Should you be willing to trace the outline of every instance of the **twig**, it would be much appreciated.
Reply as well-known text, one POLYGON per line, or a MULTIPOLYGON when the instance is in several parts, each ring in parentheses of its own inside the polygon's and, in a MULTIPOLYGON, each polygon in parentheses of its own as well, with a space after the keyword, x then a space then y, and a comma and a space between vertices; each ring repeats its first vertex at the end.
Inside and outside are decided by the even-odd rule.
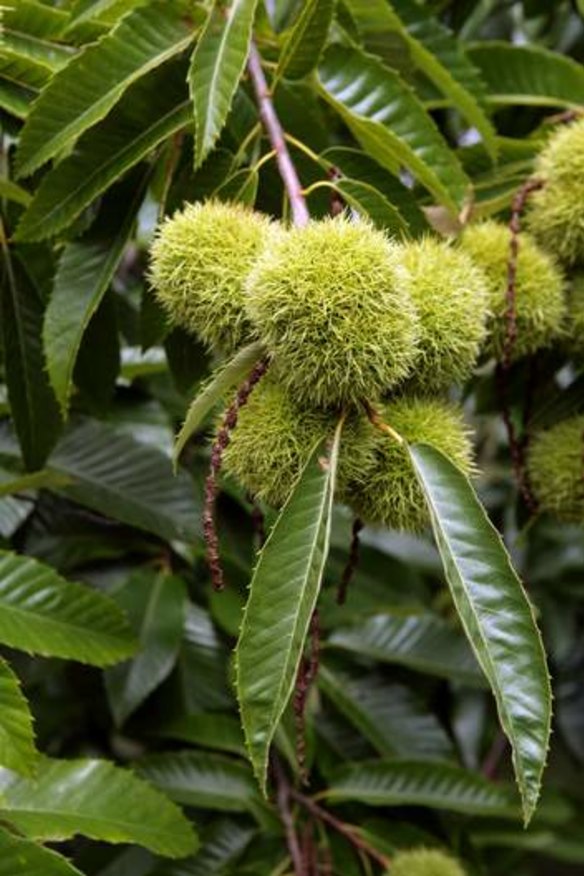
POLYGON ((219 555, 219 542, 215 524, 215 508, 217 493, 217 479, 221 469, 223 452, 230 442, 230 435, 237 423, 239 412, 247 402, 254 388, 266 372, 269 366, 269 359, 263 359, 256 364, 248 378, 239 388, 233 401, 227 410, 211 451, 211 458, 210 471, 205 483, 205 502, 203 512, 203 530, 206 547, 207 559, 211 574, 212 583, 214 590, 221 590, 224 586, 224 578, 219 555))
POLYGON ((390 436, 394 440, 400 444, 404 444, 404 440, 389 424, 385 423, 381 415, 373 406, 369 401, 363 399, 362 403, 368 418, 372 424, 381 431, 390 436))
POLYGON ((390 864, 389 858, 381 853, 360 836, 357 829, 338 819, 310 798, 290 787, 289 792, 290 796, 303 806, 309 813, 347 839, 355 849, 364 853, 383 867, 387 869, 390 864))
POLYGON ((290 806, 290 799, 294 794, 284 770, 276 757, 273 757, 273 765, 277 786, 277 803, 285 834, 288 849, 294 870, 295 876, 309 876, 304 860, 298 837, 295 830, 294 821, 290 806))
POLYGON ((337 604, 342 605, 346 602, 348 588, 359 562, 360 546, 360 533, 364 526, 363 522, 358 516, 353 520, 352 531, 352 536, 348 559, 341 578, 337 593, 337 604))
POLYGON ((308 784, 308 775, 306 764, 305 712, 307 699, 312 684, 318 673, 320 653, 320 622, 318 610, 314 609, 310 624, 311 646, 310 659, 302 658, 299 668, 294 695, 293 705, 296 727, 296 752, 301 779, 304 784, 308 784))
POLYGON ((260 116, 273 149, 276 154, 276 159, 280 175, 289 198, 294 224, 298 226, 304 226, 309 223, 310 216, 302 190, 301 184, 288 150, 283 129, 274 108, 272 99, 262 67, 261 58, 256 46, 252 42, 248 63, 248 70, 257 98, 260 116))

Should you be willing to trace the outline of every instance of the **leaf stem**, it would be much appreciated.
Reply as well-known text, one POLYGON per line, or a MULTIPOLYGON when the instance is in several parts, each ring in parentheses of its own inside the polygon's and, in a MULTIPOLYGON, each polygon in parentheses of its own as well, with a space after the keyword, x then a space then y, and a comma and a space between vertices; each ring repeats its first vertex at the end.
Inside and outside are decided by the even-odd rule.
POLYGON ((318 820, 327 825, 348 840, 354 848, 365 854, 386 869, 391 865, 388 857, 382 854, 359 835, 358 829, 338 819, 322 807, 311 798, 291 787, 289 787, 289 795, 318 820))
POLYGON ((403 437, 384 421, 380 414, 369 401, 363 399, 362 403, 365 409, 368 418, 372 424, 378 429, 388 435, 394 440, 401 445, 403 445, 404 441, 403 437))
POLYGON ((252 41, 248 63, 248 69, 257 99, 260 116, 269 139, 276 154, 276 158, 280 175, 289 198, 294 225, 303 226, 308 224, 310 217, 298 175, 287 147, 284 132, 276 112, 262 67, 261 57, 256 46, 252 41))

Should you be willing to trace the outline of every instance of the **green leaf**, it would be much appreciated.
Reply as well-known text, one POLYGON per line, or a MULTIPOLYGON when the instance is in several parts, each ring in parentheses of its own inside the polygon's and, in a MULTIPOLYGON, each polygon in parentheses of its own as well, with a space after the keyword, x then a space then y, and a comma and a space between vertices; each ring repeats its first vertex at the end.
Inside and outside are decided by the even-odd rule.
POLYGON ((81 872, 74 867, 67 859, 53 851, 28 840, 15 835, 0 827, 0 876, 82 876, 81 872))
MULTIPOLYGON (((12 115, 19 119, 26 119, 33 101, 38 94, 35 90, 20 82, 9 82, 0 78, 0 107, 12 115)), ((0 72, 0 77, 2 76, 2 72, 0 72)))
POLYGON ((12 59, 27 62, 32 66, 42 67, 49 76, 66 66, 75 54, 74 50, 65 47, 57 43, 51 42, 32 35, 20 32, 6 26, 3 30, 3 39, 0 49, 0 57, 10 60, 12 59))
POLYGON ((467 193, 469 182, 458 160, 408 85, 404 83, 396 72, 387 68, 376 58, 357 49, 333 44, 327 51, 319 68, 319 79, 323 96, 337 111, 365 150, 382 165, 393 172, 396 165, 404 165, 434 196, 439 202, 454 212, 458 211, 467 193))
POLYGON ((10 180, 5 178, 0 178, 0 199, 4 199, 26 206, 30 204, 32 197, 27 191, 17 184, 10 180))
POLYGON ((469 48, 469 55, 474 64, 479 68, 488 88, 487 100, 496 105, 523 105, 580 108, 584 103, 584 68, 573 59, 537 46, 518 46, 496 41, 486 41, 469 48))
POLYGON ((491 157, 497 156, 497 145, 495 131, 484 110, 486 88, 477 70, 469 60, 462 45, 444 25, 414 0, 362 0, 347 0, 347 5, 360 31, 366 37, 369 31, 377 38, 385 31, 397 33, 407 46, 413 63, 452 103, 455 107, 480 134, 491 157))
POLYGON ((132 167, 142 160, 162 142, 191 123, 191 111, 184 83, 184 71, 181 66, 165 65, 164 69, 155 71, 129 88, 119 104, 103 122, 81 137, 73 153, 53 167, 43 178, 26 213, 22 217, 15 234, 15 239, 23 241, 36 241, 54 235, 70 225, 86 207, 132 167))
POLYGON ((173 454, 174 464, 177 465, 179 457, 187 443, 204 422, 206 418, 220 402, 224 400, 226 394, 241 384, 246 378, 262 355, 263 351, 262 345, 257 341, 240 350, 234 357, 213 376, 210 381, 197 396, 190 406, 184 423, 176 439, 173 454))
MULTIPOLYGON (((118 215, 114 217, 115 236, 111 236, 100 227, 81 240, 68 243, 63 250, 55 276, 54 287, 45 314, 43 330, 44 351, 49 378, 64 417, 67 413, 73 382, 74 369, 84 334, 101 303, 122 257, 133 227, 137 212, 145 194, 145 179, 125 210, 120 210, 119 191, 112 192, 113 207, 118 215)), ((109 211, 104 224, 110 227, 109 211)))
POLYGON ((22 131, 17 159, 19 175, 27 175, 69 146, 86 130, 104 117, 117 102, 131 83, 186 48, 193 38, 193 31, 178 10, 163 0, 158 0, 144 8, 139 8, 124 18, 114 30, 108 33, 97 43, 89 46, 72 60, 65 68, 54 76, 35 104, 22 131))
POLYGON ((220 713, 198 713, 183 716, 165 723, 154 731, 157 736, 174 739, 189 743, 198 747, 213 749, 239 755, 245 756, 245 745, 241 725, 238 719, 231 715, 220 713))
POLYGON ((37 0, 3 0, 3 19, 4 25, 22 33, 28 34, 45 39, 57 38, 62 34, 69 20, 69 14, 63 10, 55 8, 37 0))
POLYGON ((494 693, 501 724, 512 746, 514 767, 523 805, 524 821, 528 824, 536 807, 549 744, 551 713, 551 690, 542 641, 535 620, 533 609, 515 572, 499 535, 489 520, 466 477, 439 450, 419 443, 410 447, 410 456, 429 508, 435 537, 455 604, 468 638, 494 693))
POLYGON ((389 202, 383 194, 369 184, 361 181, 343 177, 328 184, 359 214, 367 216, 375 226, 384 229, 391 234, 399 237, 408 236, 408 226, 398 209, 389 202))
POLYGON ((95 421, 86 420, 77 424, 65 434, 50 459, 50 469, 68 476, 73 483, 59 489, 61 493, 109 517, 158 535, 164 539, 190 541, 197 537, 198 526, 197 503, 192 482, 185 471, 173 478, 171 462, 162 452, 95 421))
POLYGON ((335 170, 335 176, 341 174, 353 180, 358 180, 371 186, 384 196, 386 200, 398 210, 402 219, 406 221, 409 231, 416 235, 427 232, 429 228, 428 223, 413 194, 398 178, 390 173, 376 161, 364 152, 352 148, 341 146, 327 148, 319 157, 326 163, 327 167, 335 170))
POLYGON ((157 876, 212 876, 220 874, 232 873, 231 866, 235 864, 248 846, 255 835, 254 828, 226 817, 212 823, 202 839, 201 848, 194 857, 178 862, 168 862, 157 871, 157 876))
POLYGON ((75 660, 97 666, 104 666, 128 657, 135 651, 136 644, 124 615, 110 598, 85 586, 67 581, 51 568, 29 557, 19 556, 11 552, 0 551, 0 640, 4 645, 37 654, 75 660))
POLYGON ((318 676, 318 683, 323 692, 345 716, 371 743, 381 755, 395 755, 439 760, 451 758, 453 753, 452 745, 446 733, 432 713, 403 685, 388 684, 381 675, 337 669, 333 671, 326 666, 320 666, 318 676))
POLYGON ((189 81, 196 122, 195 147, 195 167, 199 167, 213 147, 224 125, 248 57, 257 0, 234 0, 226 11, 219 2, 214 2, 203 31, 193 54, 189 74, 189 81))
POLYGON ((138 569, 113 595, 116 602, 129 618, 132 627, 140 643, 140 651, 132 660, 109 669, 105 675, 106 689, 110 706, 117 724, 121 725, 152 692, 167 678, 174 666, 183 634, 187 594, 184 580, 161 571, 157 574, 138 569))
POLYGON ((140 773, 173 800, 183 805, 228 812, 252 812, 262 804, 252 772, 246 763, 207 752, 183 751, 150 756, 140 763, 140 773))
POLYGON ((473 686, 484 684, 483 676, 471 650, 459 632, 444 620, 429 614, 405 616, 378 614, 361 623, 337 630, 328 639, 327 645, 380 661, 399 664, 418 671, 446 678, 456 679, 473 686))
POLYGON ((314 448, 293 492, 283 508, 260 554, 251 583, 236 653, 237 667, 237 690, 243 727, 252 767, 265 794, 269 748, 293 689, 312 615, 317 601, 329 547, 332 507, 342 420, 336 430, 328 461, 322 465, 323 442, 314 448))
POLYGON ((301 8, 292 28, 283 45, 275 78, 282 76, 293 80, 302 78, 312 71, 317 65, 326 41, 333 16, 335 5, 335 0, 308 0, 301 8))
POLYGON ((68 478, 62 475, 46 470, 41 470, 31 473, 21 474, 0 469, 0 497, 14 494, 29 490, 35 490, 46 488, 63 486, 68 482, 68 478))
POLYGON ((12 416, 25 464, 28 469, 41 468, 58 438, 62 426, 58 406, 45 371, 41 340, 44 306, 42 298, 18 260, 12 258, 7 246, 3 246, 5 280, 1 297, 1 317, 7 387, 12 416))
MULTIPOLYGON (((37 759, 37 753, 34 740, 33 722, 26 699, 22 693, 18 679, 6 662, 0 657, 0 765, 23 775, 30 775, 34 773, 37 759)), ((0 834, 0 852, 2 849, 2 839, 0 834)), ((0 876, 2 872, 2 867, 0 863, 0 876)))
POLYGON ((334 776, 330 786, 324 793, 331 802, 356 801, 375 806, 423 806, 460 812, 466 815, 478 815, 498 817, 517 817, 517 811, 508 790, 490 783, 477 774, 449 764, 436 764, 426 761, 379 760, 352 764, 340 768, 334 776))
POLYGON ((253 167, 249 167, 239 170, 230 176, 214 191, 213 195, 219 199, 228 202, 240 202, 249 206, 254 206, 256 200, 259 181, 259 175, 257 170, 253 167))
POLYGON ((44 841, 62 841, 80 834, 88 838, 113 843, 135 843, 163 856, 181 857, 193 852, 197 843, 193 829, 180 810, 160 793, 131 772, 104 761, 85 759, 65 761, 42 758, 34 780, 21 778, 7 770, 0 770, 0 812, 27 836, 44 841))

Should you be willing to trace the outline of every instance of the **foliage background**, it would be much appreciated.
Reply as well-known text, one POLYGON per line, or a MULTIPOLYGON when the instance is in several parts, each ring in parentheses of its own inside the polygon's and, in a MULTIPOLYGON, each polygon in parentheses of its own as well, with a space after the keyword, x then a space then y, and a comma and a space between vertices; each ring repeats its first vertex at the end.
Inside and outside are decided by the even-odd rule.
MULTIPOLYGON (((288 874, 288 853, 277 801, 262 801, 247 764, 232 685, 231 653, 253 564, 255 538, 249 502, 226 482, 219 507, 222 555, 230 587, 220 595, 210 591, 200 531, 202 485, 208 463, 204 429, 188 446, 177 478, 170 467, 171 444, 191 398, 214 364, 194 340, 166 326, 145 280, 148 247, 156 222, 186 200, 239 199, 277 217, 289 214, 282 186, 260 126, 249 80, 243 73, 251 23, 269 75, 278 77, 274 100, 303 182, 315 217, 327 213, 335 196, 392 232, 420 235, 432 224, 452 231, 471 184, 477 215, 504 214, 550 129, 548 117, 584 104, 584 23, 578 2, 431 2, 379 2, 234 2, 228 26, 221 10, 185 0, 6 0, 0 60, 2 247, 2 381, 0 391, 0 640, 7 663, 0 663, 1 816, 32 840, 51 841, 87 875, 288 874), (346 97, 359 77, 396 112, 386 118, 369 102, 346 97), (213 65, 195 53, 192 99, 186 82, 195 42, 207 20, 213 65), (59 766, 55 759, 104 758, 135 772, 108 773, 109 767, 59 766), (135 777, 141 775, 184 809, 200 835, 200 852, 186 820, 164 798, 150 795, 135 777), (14 671, 33 713, 43 797, 29 775, 35 762, 30 720, 14 671), (86 587, 70 591, 56 573, 86 587), (406 187, 396 173, 402 164, 410 170, 406 187)), ((347 558, 351 521, 344 508, 335 509, 332 546, 321 603, 323 660, 307 706, 306 733, 312 792, 328 788, 331 812, 359 829, 367 844, 390 859, 397 849, 423 844, 452 848, 475 874, 581 873, 584 863, 581 811, 584 716, 581 529, 528 518, 518 500, 491 370, 486 366, 465 390, 464 401, 477 427, 482 496, 538 606, 554 679, 555 731, 541 806, 530 828, 523 832, 491 696, 455 619, 436 552, 429 540, 366 530, 360 564, 344 607, 335 605, 335 590, 347 558), (382 776, 394 777, 379 809, 366 805, 382 776), (329 790, 349 784, 341 804, 329 790)), ((532 423, 541 426, 582 407, 584 397, 578 365, 557 351, 539 357, 532 423)), ((331 872, 348 875, 381 871, 335 830, 301 815, 331 872)), ((72 874, 72 866, 22 838, 15 864, 13 835, 0 828, 0 874, 32 876, 35 853, 44 874, 72 874)), ((297 778, 296 728, 290 711, 278 731, 276 747, 284 773, 297 778)), ((509 376, 509 395, 520 414, 534 363, 520 362, 509 376)))

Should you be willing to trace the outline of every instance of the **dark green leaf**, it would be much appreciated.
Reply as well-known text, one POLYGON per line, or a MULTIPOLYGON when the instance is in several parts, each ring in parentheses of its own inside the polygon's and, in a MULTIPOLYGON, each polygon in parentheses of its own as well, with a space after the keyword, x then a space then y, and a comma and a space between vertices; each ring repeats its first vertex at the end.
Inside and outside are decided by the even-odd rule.
POLYGON ((196 855, 183 861, 165 864, 161 869, 157 871, 157 876, 213 876, 217 874, 232 873, 231 866, 236 863, 253 838, 255 833, 254 828, 225 817, 213 823, 202 838, 201 847, 196 855))
POLYGON ((18 158, 18 167, 20 175, 27 175, 71 144, 87 129, 103 118, 118 101, 131 83, 186 48, 193 38, 193 31, 178 9, 161 0, 157 0, 146 7, 137 9, 122 20, 117 27, 96 44, 90 45, 53 78, 36 103, 28 118, 21 137, 18 158))
POLYGON ((308 0, 302 6, 299 14, 283 46, 276 75, 282 75, 290 79, 299 79, 304 77, 316 67, 325 44, 332 19, 336 0, 308 0))
POLYGON ((334 45, 327 50, 319 69, 319 77, 323 95, 337 111, 365 150, 383 166, 394 172, 399 165, 404 165, 440 202, 456 213, 466 196, 469 183, 458 161, 437 128, 411 90, 394 71, 387 68, 377 59, 356 49, 334 45))
POLYGON ((467 479, 441 452, 426 444, 410 446, 410 456, 429 508, 434 532, 454 601, 468 638, 494 693, 502 726, 512 745, 515 771, 523 803, 524 819, 529 822, 537 803, 549 743, 551 716, 551 691, 544 650, 532 607, 512 565, 499 535, 489 520, 467 479))
POLYGON ((174 666, 182 636, 185 618, 186 590, 183 580, 163 572, 158 573, 142 571, 137 571, 113 594, 116 601, 129 618, 140 645, 140 651, 133 659, 108 670, 105 676, 108 699, 117 724, 121 725, 136 709, 168 676, 174 666))

